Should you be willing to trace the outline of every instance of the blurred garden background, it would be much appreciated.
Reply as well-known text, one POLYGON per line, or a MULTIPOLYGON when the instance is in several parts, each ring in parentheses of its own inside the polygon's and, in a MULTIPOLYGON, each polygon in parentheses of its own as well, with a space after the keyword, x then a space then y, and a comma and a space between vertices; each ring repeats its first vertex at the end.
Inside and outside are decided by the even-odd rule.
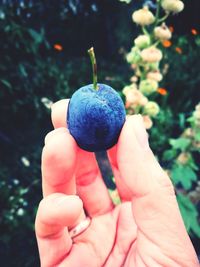
MULTIPOLYGON (((92 72, 87 50, 94 45, 98 67, 98 81, 109 84, 121 94, 127 109, 127 114, 142 113, 150 136, 150 144, 159 161, 169 174, 175 186, 180 209, 189 234, 197 252, 200 256, 200 110, 200 100, 200 0, 184 0, 185 9, 181 12, 170 12, 169 16, 161 9, 158 17, 157 1, 127 0, 62 0, 56 1, 24 0, 1 0, 0 5, 0 36, 1 40, 0 53, 0 195, 0 266, 17 266, 21 267, 40 266, 34 230, 34 221, 38 204, 42 197, 41 186, 40 158, 44 137, 52 128, 50 117, 50 107, 53 102, 71 96, 73 92, 82 86, 92 82, 92 72), (146 5, 155 16, 158 26, 165 20, 164 30, 169 34, 165 37, 156 36, 155 29, 156 25, 143 25, 143 27, 133 22, 132 13, 146 5), (149 47, 155 41, 157 49, 162 52, 162 59, 157 62, 142 61, 146 55, 140 51, 149 47), (134 39, 143 34, 143 36, 134 43, 134 39)), ((106 164, 103 168, 106 181, 112 192, 115 188, 106 164)))

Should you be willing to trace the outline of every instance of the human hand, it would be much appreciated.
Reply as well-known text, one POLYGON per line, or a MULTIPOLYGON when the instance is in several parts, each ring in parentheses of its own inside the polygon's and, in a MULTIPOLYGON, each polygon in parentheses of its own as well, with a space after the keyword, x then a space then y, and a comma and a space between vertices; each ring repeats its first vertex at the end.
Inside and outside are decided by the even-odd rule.
POLYGON ((172 184, 166 173, 160 167, 148 145, 148 139, 141 116, 136 115, 128 118, 121 132, 117 145, 108 151, 108 155, 122 204, 114 206, 101 176, 94 153, 84 151, 80 149, 66 128, 67 100, 62 100, 53 105, 52 112, 52 121, 55 129, 46 136, 44 148, 42 154, 42 185, 44 197, 38 208, 35 225, 41 263, 42 267, 62 266, 67 267, 116 267, 120 266, 129 267, 155 267, 159 266, 174 267, 195 267, 199 266, 198 260, 181 218, 172 184), (86 217, 86 213, 91 219, 91 224, 84 232, 71 239, 69 231, 86 217))

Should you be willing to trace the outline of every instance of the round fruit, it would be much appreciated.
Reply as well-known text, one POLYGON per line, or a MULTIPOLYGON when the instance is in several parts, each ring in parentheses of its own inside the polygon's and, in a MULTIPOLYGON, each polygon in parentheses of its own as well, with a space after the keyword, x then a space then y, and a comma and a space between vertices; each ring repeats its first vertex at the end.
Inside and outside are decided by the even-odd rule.
POLYGON ((83 149, 88 151, 93 152, 109 149, 110 148, 117 143, 119 135, 126 118, 126 114, 123 102, 120 96, 114 89, 107 85, 103 84, 97 84, 97 90, 94 89, 94 85, 90 84, 82 87, 73 94, 70 100, 68 108, 67 120, 68 128, 71 134, 75 139, 78 145, 83 149))

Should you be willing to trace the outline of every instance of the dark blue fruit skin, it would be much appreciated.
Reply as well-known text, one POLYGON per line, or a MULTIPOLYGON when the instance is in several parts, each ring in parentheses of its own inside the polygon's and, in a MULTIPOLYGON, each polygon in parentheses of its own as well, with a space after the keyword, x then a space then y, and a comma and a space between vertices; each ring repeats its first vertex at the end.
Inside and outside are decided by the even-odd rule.
POLYGON ((105 150, 110 148, 117 143, 119 135, 126 118, 126 114, 123 102, 120 96, 114 89, 107 85, 103 84, 98 84, 98 90, 95 90, 92 84, 82 87, 73 94, 70 100, 68 108, 67 121, 69 131, 76 141, 79 147, 87 151, 94 152, 105 150))

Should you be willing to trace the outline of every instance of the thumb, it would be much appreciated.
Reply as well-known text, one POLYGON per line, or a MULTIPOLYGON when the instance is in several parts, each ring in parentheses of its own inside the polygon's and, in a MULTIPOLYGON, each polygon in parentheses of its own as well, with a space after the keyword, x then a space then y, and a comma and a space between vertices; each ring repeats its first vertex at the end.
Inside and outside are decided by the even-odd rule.
POLYGON ((38 242, 39 251, 41 263, 41 266, 56 266, 67 256, 71 249, 72 245, 72 240, 69 234, 68 229, 78 223, 80 219, 83 214, 83 204, 81 200, 78 196, 74 195, 66 195, 59 193, 54 193, 44 198, 40 203, 36 217, 35 226, 37 242, 38 242))
MULTIPOLYGON (((138 227, 138 241, 137 239, 138 250, 142 250, 145 254, 145 248, 147 249, 146 253, 149 254, 149 249, 154 250, 155 244, 158 249, 157 254, 161 252, 170 259, 175 257, 175 261, 181 265, 179 266, 199 266, 195 265, 198 261, 181 217, 175 195, 174 189, 170 179, 160 166, 153 154, 148 143, 148 136, 144 127, 142 116, 138 115, 128 118, 122 130, 117 146, 117 158, 118 168, 124 183, 128 186, 132 193, 132 209, 134 218, 138 227), (181 259, 180 259, 175 255, 180 255, 181 259)), ((167 263, 165 257, 161 257, 161 258, 166 261, 161 264, 163 266, 167 263)), ((171 266, 171 262, 169 260, 167 266, 171 266)))

